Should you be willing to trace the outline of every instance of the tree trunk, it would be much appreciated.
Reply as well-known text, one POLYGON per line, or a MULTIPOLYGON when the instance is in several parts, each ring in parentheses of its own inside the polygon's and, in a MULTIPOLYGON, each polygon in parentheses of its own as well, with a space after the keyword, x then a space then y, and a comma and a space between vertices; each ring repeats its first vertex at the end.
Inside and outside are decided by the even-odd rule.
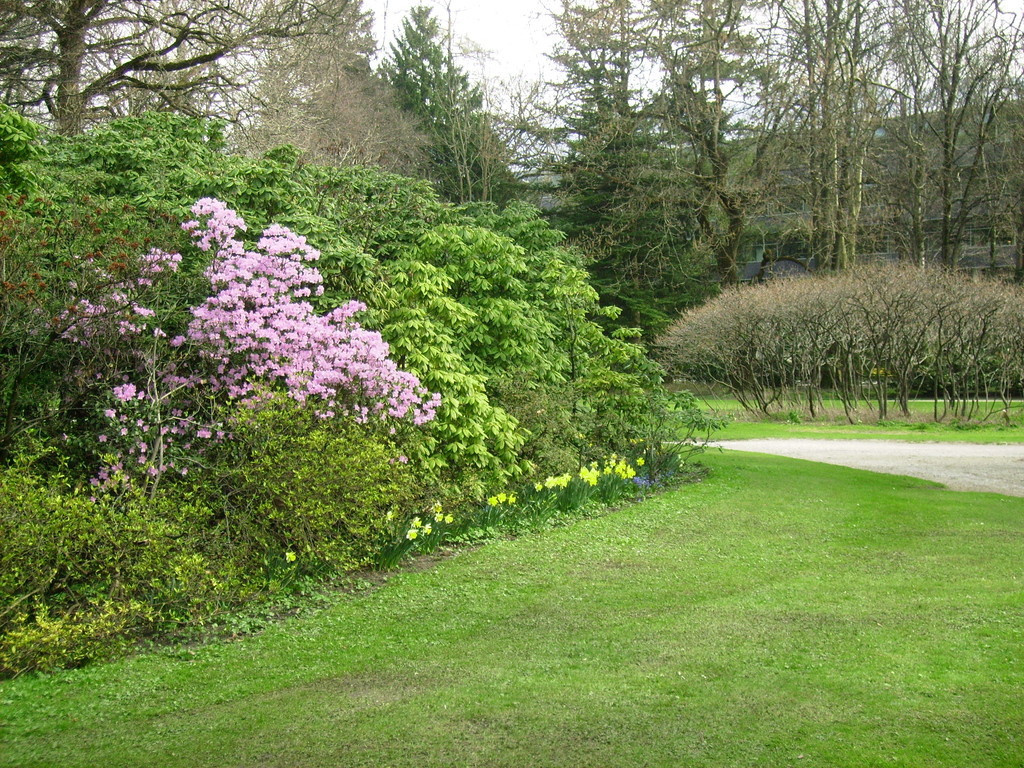
POLYGON ((73 136, 81 133, 84 127, 85 98, 82 89, 82 68, 86 50, 85 36, 87 27, 86 8, 87 0, 73 0, 69 3, 61 25, 57 30, 58 64, 56 91, 54 103, 54 115, 58 133, 65 136, 73 136))

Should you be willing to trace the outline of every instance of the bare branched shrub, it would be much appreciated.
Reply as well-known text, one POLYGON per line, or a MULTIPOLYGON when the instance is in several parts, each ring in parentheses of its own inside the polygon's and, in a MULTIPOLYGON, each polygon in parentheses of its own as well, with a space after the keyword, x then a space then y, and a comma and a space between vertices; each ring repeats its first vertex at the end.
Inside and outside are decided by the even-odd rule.
POLYGON ((1008 419, 1012 397, 1024 391, 1024 288, 1018 285, 1004 287, 1013 294, 1009 301, 1003 302, 996 318, 992 344, 994 351, 993 367, 997 374, 989 386, 998 390, 1003 416, 1008 419))
POLYGON ((934 396, 943 403, 943 415, 947 412, 959 418, 972 418, 978 415, 982 400, 990 394, 998 394, 999 373, 996 369, 996 326, 1001 309, 1015 293, 1004 286, 985 283, 947 284, 943 286, 944 307, 933 325, 929 356, 922 368, 932 381, 934 396))
POLYGON ((911 398, 925 395, 936 399, 935 417, 982 418, 997 410, 1007 413, 1013 396, 1019 396, 1024 385, 1024 294, 1019 287, 992 281, 977 280, 949 271, 891 264, 853 270, 838 275, 820 276, 728 290, 716 299, 683 315, 658 342, 662 359, 674 375, 726 387, 748 410, 766 413, 782 407, 802 406, 813 416, 818 414, 826 397, 838 399, 850 421, 861 406, 875 407, 878 418, 886 418, 894 411, 909 416, 911 398))

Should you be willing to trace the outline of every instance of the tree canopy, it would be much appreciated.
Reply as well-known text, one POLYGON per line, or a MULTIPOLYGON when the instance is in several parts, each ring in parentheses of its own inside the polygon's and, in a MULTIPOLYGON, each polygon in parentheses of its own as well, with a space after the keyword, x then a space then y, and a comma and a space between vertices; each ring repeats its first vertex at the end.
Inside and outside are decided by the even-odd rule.
POLYGON ((209 114, 223 106, 230 90, 246 86, 245 70, 252 67, 250 59, 273 42, 304 34, 329 20, 353 0, 199 0, 192 2, 169 0, 6 0, 0 7, 0 82, 6 103, 48 116, 60 134, 74 135, 97 121, 150 108, 209 114))

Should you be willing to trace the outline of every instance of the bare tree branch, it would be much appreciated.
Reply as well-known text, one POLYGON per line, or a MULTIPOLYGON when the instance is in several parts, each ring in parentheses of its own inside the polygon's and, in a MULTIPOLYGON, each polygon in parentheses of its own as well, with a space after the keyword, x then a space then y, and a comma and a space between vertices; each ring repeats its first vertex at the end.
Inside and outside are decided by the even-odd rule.
POLYGON ((202 104, 217 105, 216 89, 229 83, 248 85, 260 59, 278 42, 320 31, 361 4, 358 0, 81 0, 0 0, 0 88, 9 104, 36 111, 34 116, 48 118, 60 133, 71 135, 82 131, 94 116, 119 114, 125 110, 124 93, 151 94, 152 98, 130 98, 127 103, 162 102, 161 91, 176 92, 181 99, 191 94, 196 112, 203 112, 202 104))

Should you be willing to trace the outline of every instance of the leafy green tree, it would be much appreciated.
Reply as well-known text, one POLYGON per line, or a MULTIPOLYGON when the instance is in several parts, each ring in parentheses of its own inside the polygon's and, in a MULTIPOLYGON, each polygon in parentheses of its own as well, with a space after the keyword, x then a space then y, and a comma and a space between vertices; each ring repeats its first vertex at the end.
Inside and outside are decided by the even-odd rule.
POLYGON ((433 181, 442 197, 453 202, 504 200, 508 195, 512 177, 507 164, 507 150, 492 128, 490 119, 483 108, 483 95, 480 88, 471 84, 468 77, 455 60, 449 34, 444 33, 428 7, 419 6, 412 9, 380 70, 384 78, 394 88, 400 108, 416 116, 429 139, 427 176, 433 181))
POLYGON ((759 0, 658 0, 652 3, 652 33, 648 47, 662 74, 662 84, 653 106, 690 171, 697 196, 696 214, 701 245, 714 257, 719 279, 725 285, 737 283, 741 248, 751 212, 763 199, 762 180, 770 176, 771 153, 767 151, 777 136, 773 129, 781 110, 766 97, 777 71, 760 51, 751 16, 765 7, 759 0))

